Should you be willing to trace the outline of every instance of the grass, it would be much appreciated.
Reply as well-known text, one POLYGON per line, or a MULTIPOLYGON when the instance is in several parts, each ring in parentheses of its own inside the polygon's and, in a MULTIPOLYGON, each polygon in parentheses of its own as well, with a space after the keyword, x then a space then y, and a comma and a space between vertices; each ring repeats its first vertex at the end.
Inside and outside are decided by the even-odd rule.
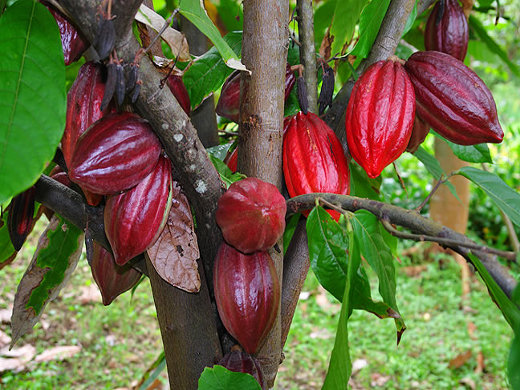
MULTIPOLYGON (((507 385, 505 370, 507 356, 512 334, 478 277, 472 277, 470 298, 463 309, 458 265, 450 259, 440 261, 410 259, 403 257, 397 273, 397 297, 401 312, 408 328, 397 348, 394 321, 379 319, 368 313, 355 311, 349 322, 349 336, 352 361, 364 363, 366 367, 356 370, 351 380, 352 387, 359 390, 375 387, 389 389, 464 389, 464 383, 474 384, 476 389, 506 389, 507 385), (460 368, 449 368, 450 360, 469 350, 472 355, 460 368), (486 360, 484 373, 475 373, 477 355, 480 350, 486 360), (423 265, 422 273, 409 277, 405 271, 416 265, 423 265), (468 334, 468 322, 474 323, 476 330, 473 339, 468 334)), ((81 345, 81 352, 65 361, 53 361, 34 365, 28 370, 18 373, 8 372, 0 376, 0 388, 7 390, 68 388, 81 389, 114 389, 120 387, 129 387, 137 381, 156 358, 162 346, 149 283, 147 279, 137 288, 133 297, 127 292, 107 308, 98 301, 81 304, 80 296, 93 283, 87 263, 83 258, 70 283, 55 301, 49 304, 43 317, 44 327, 38 323, 33 332, 18 342, 17 347, 28 343, 34 346, 39 353, 58 345, 81 345)), ((275 389, 321 389, 334 340, 340 305, 320 287, 311 271, 306 281, 284 352, 285 360, 281 367, 275 389)), ((37 239, 33 236, 29 245, 13 265, 1 271, 0 309, 6 309, 12 304, 17 285, 29 261, 37 239)), ((0 328, 10 336, 10 326, 3 324, 0 328)), ((372 280, 376 291, 376 281, 372 280)))

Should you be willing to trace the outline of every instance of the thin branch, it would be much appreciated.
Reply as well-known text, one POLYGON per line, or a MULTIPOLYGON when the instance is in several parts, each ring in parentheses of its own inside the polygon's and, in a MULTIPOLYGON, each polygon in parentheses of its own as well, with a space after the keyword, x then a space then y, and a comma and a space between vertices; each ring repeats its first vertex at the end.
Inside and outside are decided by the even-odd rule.
POLYGON ((425 199, 423 200, 419 206, 414 209, 416 212, 420 212, 425 205, 429 202, 432 197, 441 185, 447 182, 451 176, 445 177, 444 178, 444 174, 437 182, 425 199))

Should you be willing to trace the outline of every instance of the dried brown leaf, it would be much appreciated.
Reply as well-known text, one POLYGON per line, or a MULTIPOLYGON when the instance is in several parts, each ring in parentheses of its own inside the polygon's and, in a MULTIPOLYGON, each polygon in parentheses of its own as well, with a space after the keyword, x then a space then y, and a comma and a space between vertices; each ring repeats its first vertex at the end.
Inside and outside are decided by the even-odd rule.
POLYGON ((334 40, 334 39, 333 35, 331 38, 330 33, 330 27, 329 27, 320 45, 319 53, 322 58, 326 61, 330 59, 331 57, 331 47, 334 40))
POLYGON ((451 369, 455 369, 459 368, 465 364, 472 356, 472 353, 470 349, 466 351, 459 354, 454 358, 450 360, 449 364, 449 368, 451 369))
POLYGON ((188 292, 198 292, 200 288, 200 278, 197 266, 197 260, 200 256, 190 208, 187 198, 179 191, 174 189, 174 193, 178 191, 178 195, 173 197, 172 204, 166 225, 158 239, 147 251, 147 253, 158 274, 166 281, 172 285, 188 292))

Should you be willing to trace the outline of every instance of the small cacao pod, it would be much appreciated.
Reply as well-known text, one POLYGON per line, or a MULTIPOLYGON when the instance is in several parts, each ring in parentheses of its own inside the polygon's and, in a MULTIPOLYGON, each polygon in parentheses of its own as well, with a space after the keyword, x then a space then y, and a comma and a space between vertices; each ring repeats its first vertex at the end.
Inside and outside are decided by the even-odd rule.
POLYGON ((418 115, 425 121, 438 133, 447 139, 459 145, 472 145, 482 143, 500 143, 503 138, 503 132, 498 119, 495 102, 491 93, 483 81, 469 68, 461 61, 447 54, 435 51, 415 52, 405 64, 405 68, 414 86, 418 115))
POLYGON ((133 187, 149 174, 158 161, 161 149, 161 145, 147 121, 132 113, 125 112, 105 116, 96 122, 79 138, 69 170, 69 176, 72 181, 92 192, 103 195, 114 194, 133 187))
POLYGON ((384 168, 398 158, 405 150, 410 138, 415 114, 415 96, 412 84, 401 63, 390 59, 385 61, 380 61, 370 66, 356 82, 352 91, 346 114, 346 132, 349 151, 354 159, 367 173, 369 177, 374 178, 380 175, 384 168))
MULTIPOLYGON (((289 195, 293 197, 313 192, 344 194, 350 194, 350 173, 347 160, 340 142, 332 129, 316 115, 310 112, 306 114, 300 112, 284 121, 285 132, 283 143, 283 169, 285 181, 289 195)), ((338 221, 340 214, 332 209, 328 212, 338 221)))
POLYGON ((280 285, 273 261, 267 252, 256 252, 250 255, 243 254, 223 241, 217 254, 214 264, 214 290, 218 311, 224 325, 229 332, 241 345, 248 353, 253 354, 261 347, 274 322, 280 302, 280 285))
POLYGON ((459 5, 458 0, 440 0, 435 5, 430 14, 425 27, 424 40, 426 50, 433 50, 443 52, 463 61, 467 51, 469 36, 469 31, 468 22, 464 14, 462 7, 459 5))
POLYGON ((238 148, 235 148, 232 152, 227 159, 226 164, 230 170, 234 173, 237 171, 238 157, 238 148))
POLYGON ((249 374, 253 376, 261 386, 262 390, 267 389, 266 385, 263 379, 263 373, 261 367, 256 358, 246 352, 242 351, 239 346, 234 346, 231 351, 224 355, 222 359, 218 363, 229 370, 235 372, 240 372, 249 374))
POLYGON ((179 104, 186 114, 189 115, 191 110, 191 104, 188 92, 182 80, 182 77, 177 75, 170 75, 167 80, 168 87, 174 96, 177 100, 179 104))
POLYGON ((33 229, 34 223, 33 225, 34 217, 35 187, 30 187, 29 189, 13 197, 9 206, 8 219, 8 233, 15 250, 19 251, 23 245, 27 237, 33 229))
POLYGON ((155 242, 165 225, 171 205, 172 189, 171 162, 167 157, 161 156, 155 167, 138 185, 123 193, 107 197, 104 213, 105 232, 113 250, 116 264, 125 265, 129 260, 148 249, 155 242))
POLYGON ((216 212, 216 221, 222 231, 223 236, 227 243, 246 254, 258 251, 265 251, 274 245, 283 234, 285 227, 285 220, 286 206, 285 199, 274 185, 253 177, 249 177, 231 184, 229 188, 219 200, 216 212))
POLYGON ((114 48, 116 39, 116 32, 114 22, 112 18, 108 19, 102 17, 99 22, 98 27, 97 36, 93 43, 93 46, 99 56, 100 60, 104 60, 107 58, 114 48))
POLYGON ((410 139, 408 144, 405 150, 411 153, 415 153, 420 145, 422 144, 429 132, 430 126, 425 122, 416 114, 412 131, 410 139))
POLYGON ((57 10, 51 7, 46 5, 49 10, 55 19, 59 29, 62 43, 65 65, 69 65, 78 60, 89 46, 86 40, 83 39, 76 28, 70 23, 66 17, 57 10))
POLYGON ((93 278, 101 293, 102 297, 102 301, 105 306, 110 305, 111 302, 120 295, 135 286, 141 277, 141 273, 134 269, 128 264, 121 266, 117 265, 111 253, 97 243, 93 241, 92 256, 89 261, 93 278))

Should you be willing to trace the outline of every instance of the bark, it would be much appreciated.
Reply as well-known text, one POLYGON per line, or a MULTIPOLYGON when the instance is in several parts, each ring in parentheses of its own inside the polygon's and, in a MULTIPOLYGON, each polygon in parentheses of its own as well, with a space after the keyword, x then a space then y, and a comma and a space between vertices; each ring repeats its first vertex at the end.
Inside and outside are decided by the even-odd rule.
MULTIPOLYGON (((240 131, 238 147, 238 170, 249 176, 253 176, 274 184, 280 189, 282 184, 282 144, 285 75, 288 42, 289 0, 244 0, 244 26, 242 52, 242 60, 251 73, 242 73, 240 113, 240 131)), ((267 383, 272 388, 281 359, 280 307, 276 321, 257 357, 262 365, 267 383)), ((279 278, 282 280, 282 253, 271 249, 270 254, 275 264, 279 278)), ((281 248, 281 241, 277 244, 281 248)))

